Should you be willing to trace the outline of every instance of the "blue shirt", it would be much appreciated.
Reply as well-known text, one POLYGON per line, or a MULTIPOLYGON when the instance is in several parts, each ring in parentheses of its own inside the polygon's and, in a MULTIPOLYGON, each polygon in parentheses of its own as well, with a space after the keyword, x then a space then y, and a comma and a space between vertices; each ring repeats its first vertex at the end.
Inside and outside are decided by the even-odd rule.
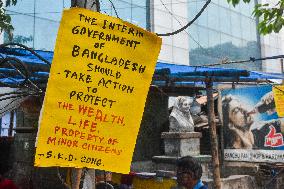
POLYGON ((199 189, 204 185, 200 179, 195 186, 194 185, 193 189, 199 189))

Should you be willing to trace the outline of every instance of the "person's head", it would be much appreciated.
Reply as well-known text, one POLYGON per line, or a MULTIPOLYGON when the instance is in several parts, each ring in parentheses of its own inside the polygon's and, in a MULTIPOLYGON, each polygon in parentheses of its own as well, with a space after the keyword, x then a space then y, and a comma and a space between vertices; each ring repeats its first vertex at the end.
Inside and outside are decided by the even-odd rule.
POLYGON ((192 99, 190 98, 185 97, 181 96, 180 96, 176 98, 177 102, 177 106, 178 108, 181 112, 188 113, 190 110, 190 106, 192 103, 192 99))
POLYGON ((111 181, 112 179, 112 173, 108 171, 100 170, 96 170, 95 174, 96 178, 97 183, 98 182, 103 181, 111 181))
POLYGON ((182 186, 188 189, 192 189, 197 183, 200 179, 202 175, 202 169, 201 165, 198 161, 198 160, 190 156, 184 156, 186 157, 182 157, 177 160, 177 181, 178 185, 182 186))
POLYGON ((241 102, 231 96, 226 96, 222 101, 223 116, 224 124, 225 125, 226 125, 229 127, 235 127, 242 130, 248 130, 252 124, 253 123, 253 119, 249 112, 241 103, 241 102))

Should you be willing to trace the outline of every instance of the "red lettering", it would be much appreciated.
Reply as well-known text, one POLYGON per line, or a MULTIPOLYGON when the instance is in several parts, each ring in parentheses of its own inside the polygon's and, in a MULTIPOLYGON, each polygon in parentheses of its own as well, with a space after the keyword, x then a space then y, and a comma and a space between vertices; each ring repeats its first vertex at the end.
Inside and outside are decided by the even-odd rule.
POLYGON ((55 133, 56 135, 57 131, 61 130, 60 129, 59 125, 58 127, 57 125, 55 128, 55 133))
POLYGON ((102 123, 103 119, 103 115, 102 111, 98 109, 97 112, 95 119, 96 120, 100 120, 102 123))
POLYGON ((89 107, 87 116, 90 117, 94 116, 94 109, 90 107, 89 107))
POLYGON ((85 114, 88 108, 88 107, 83 105, 79 105, 79 113, 81 113, 82 112, 83 116, 85 114))
POLYGON ((111 151, 109 147, 106 147, 105 149, 105 153, 107 153, 111 152, 111 151))
POLYGON ((96 131, 97 123, 93 122, 92 122, 90 130, 90 132, 95 132, 96 131))
POLYGON ((68 136, 67 133, 67 129, 66 128, 62 128, 62 135, 68 136))
POLYGON ((79 136, 80 135, 80 131, 76 130, 75 133, 75 137, 79 136))
POLYGON ((85 120, 84 122, 84 126, 83 129, 84 129, 89 126, 89 120, 85 120))

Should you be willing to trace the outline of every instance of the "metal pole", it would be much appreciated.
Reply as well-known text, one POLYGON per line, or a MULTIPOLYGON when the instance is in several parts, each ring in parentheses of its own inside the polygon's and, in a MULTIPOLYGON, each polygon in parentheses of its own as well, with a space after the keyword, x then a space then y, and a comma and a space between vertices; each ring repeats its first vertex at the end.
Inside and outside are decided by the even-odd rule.
MULTIPOLYGON (((99 0, 71 0, 71 7, 79 7, 87 9, 98 12, 100 11, 100 4, 99 0)), ((72 185, 72 189, 78 189, 80 188, 80 184, 82 172, 82 169, 74 169, 73 172, 74 176, 72 180, 73 180, 72 185)), ((91 176, 95 177, 95 171, 93 171, 93 172, 94 175, 91 176)), ((93 189, 95 189, 95 186, 93 186, 93 189)))
POLYGON ((215 115, 214 111, 214 107, 213 88, 213 82, 211 81, 207 82, 206 83, 207 103, 208 115, 208 119, 210 130, 210 135, 211 149, 212 161, 213 169, 214 189, 221 189, 220 170, 218 147, 218 143, 216 131, 215 115))

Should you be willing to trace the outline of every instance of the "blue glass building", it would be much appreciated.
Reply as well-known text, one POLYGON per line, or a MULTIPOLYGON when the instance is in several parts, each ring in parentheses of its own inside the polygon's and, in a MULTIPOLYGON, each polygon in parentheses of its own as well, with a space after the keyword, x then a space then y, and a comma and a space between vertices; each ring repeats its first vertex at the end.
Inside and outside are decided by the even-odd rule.
MULTIPOLYGON (((187 30, 177 35, 168 37, 163 37, 163 44, 159 59, 160 61, 168 63, 191 65, 206 65, 228 60, 243 60, 252 57, 261 57, 264 53, 262 52, 262 41, 256 29, 257 21, 252 15, 252 11, 256 1, 252 1, 248 4, 241 3, 235 7, 228 4, 226 0, 212 0, 212 1, 196 22, 191 25, 187 30)), ((71 4, 71 0, 49 0, 47 5, 47 0, 27 0, 18 2, 16 6, 11 6, 7 8, 7 13, 11 15, 14 28, 14 41, 24 43, 28 46, 37 49, 53 51, 62 12, 63 8, 69 8, 71 4)), ((194 17, 205 3, 205 1, 187 0, 112 0, 115 7, 120 18, 133 23, 151 31, 160 33, 164 33, 176 30, 189 21, 194 17)), ((226 67, 243 68, 250 70, 263 70, 263 62, 256 62, 248 64, 238 64, 226 65, 226 67)), ((109 1, 100 1, 101 12, 109 15, 116 16, 114 9, 109 1)), ((265 55, 275 55, 281 52, 279 45, 273 44, 265 55)), ((8 36, 4 35, 4 41, 8 42, 8 36)), ((274 37, 274 41, 282 41, 274 37)))

